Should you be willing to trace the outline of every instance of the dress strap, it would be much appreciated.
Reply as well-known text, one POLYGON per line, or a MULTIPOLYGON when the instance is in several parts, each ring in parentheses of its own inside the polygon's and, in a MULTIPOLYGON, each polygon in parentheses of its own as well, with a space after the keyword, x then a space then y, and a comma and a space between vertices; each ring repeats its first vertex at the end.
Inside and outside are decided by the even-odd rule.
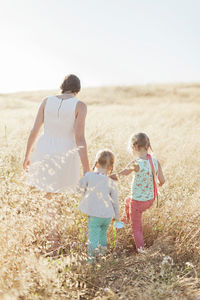
POLYGON ((150 154, 147 154, 147 157, 152 169, 153 179, 154 195, 154 201, 157 197, 157 209, 158 207, 158 193, 157 188, 155 175, 155 171, 152 158, 150 154))

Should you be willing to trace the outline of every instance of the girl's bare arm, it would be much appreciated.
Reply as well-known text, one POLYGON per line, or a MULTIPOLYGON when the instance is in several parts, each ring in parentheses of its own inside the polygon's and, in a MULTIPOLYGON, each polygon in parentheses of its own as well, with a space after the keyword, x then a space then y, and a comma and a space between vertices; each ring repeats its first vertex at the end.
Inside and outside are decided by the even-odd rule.
POLYGON ((127 176, 133 172, 134 170, 134 172, 138 172, 139 170, 139 165, 134 161, 133 161, 129 163, 126 168, 125 168, 119 172, 120 173, 110 175, 110 179, 111 178, 114 180, 118 180, 118 177, 123 176, 127 176))
POLYGON ((85 120, 87 112, 87 108, 86 104, 80 101, 78 103, 76 107, 76 113, 75 126, 74 126, 76 142, 78 149, 80 158, 83 168, 83 172, 85 173, 89 171, 90 170, 89 165, 87 150, 87 146, 85 138, 85 120))
POLYGON ((165 179, 163 173, 160 163, 158 161, 158 174, 159 186, 161 186, 165 183, 165 179))
POLYGON ((29 135, 29 136, 26 149, 25 157, 23 165, 24 170, 28 171, 28 167, 30 164, 30 154, 33 146, 41 128, 44 122, 44 110, 47 98, 46 100, 45 98, 39 108, 34 124, 32 129, 29 135))

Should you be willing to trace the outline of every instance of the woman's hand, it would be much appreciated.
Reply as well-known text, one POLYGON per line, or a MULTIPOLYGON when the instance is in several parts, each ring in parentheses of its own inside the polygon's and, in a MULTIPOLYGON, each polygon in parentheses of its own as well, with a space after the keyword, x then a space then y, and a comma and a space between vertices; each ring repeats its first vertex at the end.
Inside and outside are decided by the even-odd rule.
POLYGON ((90 172, 90 169, 88 168, 84 170, 83 171, 83 175, 84 175, 89 172, 90 172))
POLYGON ((25 158, 23 164, 23 169, 27 172, 28 172, 30 164, 30 159, 29 158, 25 158))
POLYGON ((40 129, 43 124, 44 120, 44 110, 47 98, 45 98, 40 106, 35 120, 34 125, 29 135, 29 136, 26 149, 24 163, 23 162, 23 167, 26 172, 28 172, 28 168, 30 164, 30 154, 35 141, 39 133, 40 129))

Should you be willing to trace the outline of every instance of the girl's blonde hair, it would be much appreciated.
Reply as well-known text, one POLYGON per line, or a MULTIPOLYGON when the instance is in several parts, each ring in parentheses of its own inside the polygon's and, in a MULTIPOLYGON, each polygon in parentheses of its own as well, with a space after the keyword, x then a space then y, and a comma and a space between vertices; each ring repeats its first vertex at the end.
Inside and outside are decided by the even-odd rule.
POLYGON ((137 146, 139 148, 137 149, 144 148, 147 150, 150 148, 152 151, 152 147, 151 146, 149 137, 144 133, 136 133, 138 134, 133 134, 130 139, 129 144, 129 149, 133 150, 133 146, 137 146))
POLYGON ((114 155, 110 150, 104 149, 106 150, 100 150, 96 155, 95 164, 93 168, 94 169, 97 163, 103 168, 107 169, 111 167, 113 167, 114 163, 114 155))

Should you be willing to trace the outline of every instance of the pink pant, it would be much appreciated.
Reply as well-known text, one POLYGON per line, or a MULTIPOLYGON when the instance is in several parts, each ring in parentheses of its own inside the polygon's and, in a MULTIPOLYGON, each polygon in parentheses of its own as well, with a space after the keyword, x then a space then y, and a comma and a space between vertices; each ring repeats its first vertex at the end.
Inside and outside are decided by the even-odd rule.
POLYGON ((137 250, 144 247, 144 243, 142 229, 142 214, 146 209, 150 208, 153 204, 154 200, 143 201, 139 201, 133 200, 130 198, 126 198, 125 202, 125 210, 127 219, 130 219, 132 230, 137 250))

